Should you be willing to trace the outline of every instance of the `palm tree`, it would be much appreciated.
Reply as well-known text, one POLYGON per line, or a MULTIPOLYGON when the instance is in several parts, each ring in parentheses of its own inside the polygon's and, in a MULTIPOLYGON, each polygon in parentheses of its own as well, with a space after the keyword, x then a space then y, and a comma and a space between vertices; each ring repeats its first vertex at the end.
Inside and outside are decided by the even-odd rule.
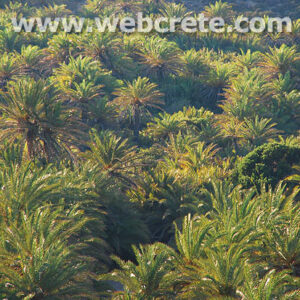
POLYGON ((2 280, 6 283, 6 292, 8 296, 36 299, 60 299, 64 297, 80 298, 85 297, 89 298, 92 294, 91 283, 89 282, 87 272, 88 262, 87 258, 80 257, 76 252, 81 245, 77 242, 73 242, 73 246, 69 244, 70 239, 82 228, 86 221, 82 213, 75 207, 70 211, 64 211, 60 208, 55 210, 45 209, 38 209, 31 214, 22 213, 20 225, 13 221, 9 226, 4 226, 2 231, 1 242, 0 268, 2 276, 2 280))
POLYGON ((298 20, 294 20, 292 24, 292 30, 290 34, 293 40, 293 41, 297 43, 299 41, 300 33, 300 23, 299 18, 298 20))
POLYGON ((22 147, 16 143, 11 146, 4 144, 5 148, 1 146, 0 159, 0 197, 1 201, 0 208, 0 213, 2 222, 10 223, 10 221, 18 221, 21 211, 30 214, 41 206, 58 205, 63 197, 66 204, 71 206, 80 203, 82 209, 87 209, 87 200, 89 200, 88 204, 91 211, 91 190, 95 183, 91 180, 86 179, 91 175, 92 171, 86 176, 82 168, 72 171, 61 166, 51 165, 46 166, 26 160, 22 151, 22 147))
POLYGON ((300 95, 296 88, 295 82, 292 78, 290 72, 287 72, 285 75, 279 74, 278 78, 273 79, 270 83, 266 84, 266 89, 268 90, 269 102, 269 106, 273 116, 273 119, 279 124, 279 128, 284 130, 285 132, 294 133, 299 124, 298 117, 300 110, 300 95))
POLYGON ((20 55, 18 56, 17 57, 21 70, 21 75, 27 76, 25 75, 31 76, 37 80, 38 79, 42 76, 45 62, 43 61, 44 57, 43 52, 39 47, 30 45, 28 46, 22 46, 20 55))
POLYGON ((277 273, 274 269, 270 271, 262 278, 255 278, 249 267, 245 273, 246 277, 242 290, 241 295, 247 299, 252 300, 270 300, 275 298, 273 297, 279 297, 283 299, 297 299, 298 295, 297 288, 297 284, 288 273, 284 271, 277 273))
POLYGON ((278 139, 272 139, 271 138, 270 143, 276 143, 290 147, 298 147, 299 145, 299 141, 296 136, 290 135, 292 136, 284 136, 280 135, 276 138, 278 139))
POLYGON ((215 106, 216 102, 222 98, 222 94, 224 90, 229 84, 231 77, 235 76, 235 71, 230 63, 225 64, 220 62, 218 62, 211 67, 209 71, 203 79, 204 87, 202 91, 200 92, 203 99, 205 99, 207 105, 211 107, 215 106))
POLYGON ((110 103, 106 97, 101 97, 103 98, 97 99, 94 101, 87 103, 87 109, 90 123, 89 124, 99 130, 100 129, 106 129, 109 127, 111 128, 117 121, 117 113, 116 108, 111 102, 110 103))
POLYGON ((22 163, 22 159, 17 156, 21 156, 20 149, 19 149, 16 157, 14 158, 10 155, 5 157, 4 163, 1 163, 0 182, 1 191, 0 194, 1 203, 0 207, 2 222, 9 224, 14 221, 18 222, 20 218, 20 214, 23 212, 30 213, 39 207, 48 203, 57 201, 56 193, 59 189, 59 181, 54 178, 48 168, 42 170, 34 167, 31 163, 26 161, 22 163))
POLYGON ((95 59, 98 59, 102 63, 108 68, 112 68, 113 64, 112 61, 115 55, 120 52, 121 48, 121 38, 115 33, 105 32, 103 33, 98 33, 93 35, 89 35, 86 40, 83 41, 83 45, 85 50, 85 54, 95 59))
POLYGON ((17 60, 15 56, 11 54, 4 53, 1 57, 0 60, 0 87, 3 91, 6 87, 6 84, 11 80, 16 77, 19 73, 20 67, 17 62, 17 60))
POLYGON ((287 133, 295 133, 299 127, 300 103, 300 94, 296 89, 288 93, 278 94, 273 96, 273 107, 272 107, 274 115, 274 119, 279 125, 278 127, 283 130, 287 133))
POLYGON ((106 5, 106 1, 102 0, 87 0, 87 3, 83 6, 84 10, 90 13, 96 15, 94 16, 99 16, 100 14, 103 10, 106 5))
MULTIPOLYGON (((189 147, 194 149, 199 142, 198 138, 183 134, 180 130, 177 134, 170 133, 168 137, 165 140, 163 144, 156 147, 162 151, 161 155, 164 155, 161 164, 161 168, 165 168, 168 172, 171 175, 178 179, 186 176, 189 171, 187 166, 188 162, 184 160, 187 155, 187 148, 189 147)), ((191 173, 188 175, 195 175, 191 173)))
POLYGON ((227 116, 223 114, 219 116, 217 116, 218 122, 219 127, 223 138, 228 139, 231 143, 233 147, 234 152, 237 153, 239 150, 239 143, 242 137, 241 129, 244 123, 238 119, 233 116, 227 116))
POLYGON ((170 133, 168 137, 165 137, 165 142, 161 141, 162 145, 160 147, 165 155, 163 158, 163 162, 164 168, 168 169, 169 174, 173 174, 175 177, 182 173, 178 171, 180 171, 187 165, 184 165, 184 157, 182 157, 186 154, 188 146, 189 147, 194 149, 199 142, 198 138, 183 134, 181 130, 177 133, 170 133))
POLYGON ((207 249, 205 252, 207 258, 199 259, 191 266, 182 271, 182 277, 186 279, 186 283, 182 290, 183 298, 190 299, 199 299, 198 296, 202 296, 204 298, 212 298, 227 297, 230 299, 238 298, 239 290, 244 280, 244 269, 245 259, 243 259, 243 249, 236 246, 232 246, 227 250, 214 247, 211 249, 207 249))
POLYGON ((181 166, 185 169, 187 173, 193 172, 197 172, 197 170, 201 168, 203 165, 207 164, 212 161, 215 155, 215 154, 220 150, 215 147, 217 146, 212 144, 206 145, 206 143, 204 142, 200 142, 195 145, 191 146, 186 146, 186 149, 187 153, 183 155, 183 157, 181 161, 181 166))
POLYGON ((100 97, 103 93, 102 91, 103 85, 99 84, 98 83, 100 71, 99 69, 100 65, 97 61, 93 61, 92 58, 88 57, 83 58, 80 56, 75 59, 71 57, 69 64, 62 64, 55 72, 56 86, 61 92, 61 96, 65 101, 70 101, 77 107, 81 110, 81 118, 83 122, 87 122, 89 118, 89 109, 92 103, 96 102, 100 97))
POLYGON ((164 0, 153 0, 155 1, 149 0, 142 0, 141 3, 141 8, 145 15, 148 15, 155 14, 159 13, 159 10, 164 6, 165 2, 164 0))
POLYGON ((90 82, 96 83, 97 78, 99 75, 101 65, 99 61, 95 61, 90 57, 84 57, 80 56, 76 58, 72 57, 71 56, 68 63, 62 63, 59 68, 55 70, 55 76, 59 78, 57 80, 57 84, 62 90, 65 87, 73 87, 74 82, 80 84, 84 80, 90 82))
POLYGON ((41 17, 49 17, 53 19, 57 18, 58 17, 66 17, 66 16, 71 14, 72 13, 69 9, 65 8, 68 6, 64 4, 60 5, 58 5, 54 3, 53 5, 49 4, 46 7, 44 6, 40 9, 37 10, 37 15, 41 17))
POLYGON ((183 179, 175 177, 171 170, 165 164, 166 157, 163 162, 154 170, 151 170, 141 173, 141 179, 137 181, 138 185, 135 191, 130 191, 130 197, 131 201, 138 204, 142 209, 148 226, 152 234, 152 239, 156 241, 168 242, 172 239, 174 230, 173 225, 173 221, 181 222, 182 217, 186 215, 191 211, 189 207, 198 202, 199 190, 200 189, 198 184, 192 184, 192 182, 185 177, 183 179))
POLYGON ((47 62, 51 65, 49 66, 54 66, 58 64, 63 62, 68 63, 71 57, 75 57, 78 55, 79 51, 78 47, 79 41, 79 37, 75 34, 68 34, 64 32, 60 32, 52 37, 48 42, 48 47, 46 50, 47 55, 48 53, 47 62))
POLYGON ((239 68, 243 71, 245 69, 249 70, 252 68, 257 66, 259 62, 261 57, 259 51, 253 52, 249 49, 245 53, 242 49, 241 51, 241 55, 238 56, 236 60, 236 63, 239 68))
POLYGON ((152 108, 161 109, 161 105, 165 102, 162 100, 163 94, 157 90, 157 85, 150 82, 148 78, 144 77, 144 78, 139 77, 131 83, 127 81, 127 85, 115 91, 114 94, 116 97, 113 101, 113 103, 120 107, 121 111, 129 113, 129 115, 132 119, 134 130, 134 136, 138 141, 141 122, 141 117, 143 113, 150 113, 148 108, 152 108))
POLYGON ((229 87, 225 91, 225 100, 219 105, 223 110, 226 115, 232 116, 236 118, 240 121, 242 121, 246 118, 254 118, 257 113, 262 113, 266 109, 267 103, 265 100, 266 96, 266 88, 265 84, 266 82, 263 76, 258 69, 255 68, 249 71, 246 71, 241 75, 233 79, 229 87))
POLYGON ((95 163, 96 169, 101 172, 103 172, 111 177, 125 183, 133 184, 132 178, 135 174, 136 167, 140 166, 139 160, 140 158, 136 150, 136 146, 130 147, 127 139, 122 140, 122 139, 111 132, 107 131, 102 132, 98 135, 94 129, 90 134, 91 142, 89 143, 90 151, 85 154, 86 157, 95 163))
POLYGON ((134 13, 139 11, 139 4, 141 3, 136 3, 135 1, 119 0, 114 0, 112 2, 114 9, 117 14, 123 14, 134 13))
POLYGON ((234 185, 231 183, 227 181, 214 180, 208 185, 204 191, 205 198, 205 202, 209 205, 210 215, 213 214, 215 219, 218 215, 220 218, 226 214, 228 210, 232 208, 233 204, 233 200, 231 196, 234 190, 234 185))
POLYGON ((163 3, 161 10, 160 8, 160 12, 164 17, 171 18, 180 18, 182 19, 190 15, 192 13, 188 12, 187 13, 187 8, 183 5, 185 4, 168 3, 164 2, 166 3, 163 3))
POLYGON ((222 0, 218 0, 220 1, 216 1, 215 4, 211 4, 205 7, 204 14, 205 16, 209 18, 220 17, 224 19, 227 23, 230 22, 233 16, 233 13, 232 6, 226 2, 222 2, 222 0))
POLYGON ((145 133, 155 140, 159 140, 163 141, 164 140, 171 134, 176 134, 182 129, 183 123, 178 117, 179 116, 169 114, 165 112, 158 114, 158 117, 154 117, 152 121, 151 122, 147 124, 147 128, 145 129, 145 133))
POLYGON ((182 62, 180 58, 181 51, 174 42, 170 42, 166 39, 155 36, 149 38, 145 38, 144 42, 141 45, 138 52, 142 66, 148 75, 153 75, 161 80, 166 76, 170 74, 177 74, 181 70, 183 66, 182 62))
MULTIPOLYGON (((285 225, 289 226, 289 222, 295 221, 298 213, 299 205, 297 204, 295 205, 297 197, 298 192, 299 192, 297 188, 293 191, 291 193, 287 193, 287 186, 281 182, 274 188, 269 188, 264 185, 261 187, 260 192, 256 197, 259 202, 263 212, 261 216, 260 223, 260 227, 264 230, 270 230, 275 227, 279 226, 277 230, 283 230, 285 225)), ((285 237, 283 238, 287 239, 289 232, 284 232, 285 237)))
POLYGON ((27 17, 32 12, 32 8, 28 6, 28 3, 24 3, 24 5, 21 5, 23 4, 17 2, 15 3, 8 1, 4 0, 4 5, 6 1, 7 2, 9 3, 3 7, 5 7, 5 11, 9 14, 11 14, 11 13, 18 18, 19 17, 22 15, 22 16, 27 17))
POLYGON ((82 49, 83 54, 93 58, 97 60, 102 64, 109 70, 111 70, 113 75, 123 79, 126 78, 131 78, 135 75, 136 71, 136 66, 134 66, 133 61, 131 57, 132 52, 125 46, 121 36, 116 33, 107 32, 99 33, 95 34, 92 34, 83 39, 80 46, 82 49))
POLYGON ((64 91, 66 96, 74 103, 76 103, 81 110, 81 118, 83 122, 88 122, 86 121, 90 118, 89 115, 90 111, 89 110, 93 103, 99 99, 103 85, 96 85, 92 82, 88 82, 84 79, 81 83, 77 84, 79 83, 74 82, 73 87, 74 85, 74 88, 70 88, 64 87, 63 91, 64 91))
POLYGON ((185 68, 184 74, 189 77, 191 76, 193 77, 204 76, 209 70, 208 66, 206 65, 205 60, 201 52, 199 50, 198 52, 194 49, 192 49, 187 51, 183 54, 182 58, 184 62, 185 68))
POLYGON ((72 148, 80 145, 83 135, 78 122, 74 110, 66 109, 56 100, 56 96, 51 86, 47 85, 42 80, 36 81, 32 79, 23 79, 16 82, 11 82, 7 88, 7 92, 2 93, 3 100, 0 104, 1 118, 1 127, 2 131, 0 137, 2 141, 7 140, 12 144, 18 139, 26 151, 30 159, 39 158, 45 158, 48 162, 58 158, 62 154, 74 159, 72 148))
POLYGON ((214 228, 216 234, 219 234, 220 239, 219 243, 228 249, 228 245, 238 245, 244 248, 245 253, 249 248, 253 250, 253 241, 258 242, 261 233, 257 233, 257 226, 255 225, 255 221, 258 217, 260 213, 258 202, 255 198, 255 191, 251 189, 243 191, 241 186, 234 186, 231 182, 225 181, 215 180, 211 182, 211 188, 209 185, 204 191, 205 198, 203 201, 208 207, 207 217, 216 221, 214 228))
POLYGON ((9 29, 5 29, 0 31, 0 52, 3 53, 5 52, 10 53, 14 51, 14 50, 18 50, 19 47, 20 37, 15 31, 9 29))
POLYGON ((270 53, 265 54, 261 55, 263 56, 263 60, 260 65, 264 68, 269 77, 274 77, 279 75, 280 74, 284 75, 289 71, 293 71, 295 66, 295 62, 299 60, 300 58, 300 57, 295 46, 289 47, 285 44, 284 44, 279 48, 270 48, 270 53))
POLYGON ((125 291, 121 292, 116 292, 116 297, 112 297, 115 299, 119 299, 117 295, 126 295, 127 292, 136 299, 146 300, 159 299, 160 297, 164 297, 172 299, 172 295, 174 295, 170 289, 171 280, 170 279, 172 269, 172 265, 171 265, 167 246, 157 243, 156 244, 137 247, 133 246, 133 250, 135 254, 136 264, 130 261, 125 262, 116 257, 114 259, 120 268, 112 272, 107 276, 101 276, 100 278, 110 279, 121 283, 124 287, 125 291))
POLYGON ((300 272, 300 253, 299 249, 300 243, 300 238, 299 218, 296 219, 287 224, 285 224, 274 226, 274 228, 266 229, 263 241, 264 241, 264 247, 262 255, 270 269, 283 270, 287 269, 291 271, 294 276, 299 276, 300 272))
POLYGON ((175 236, 176 246, 180 256, 176 256, 176 258, 183 261, 181 263, 183 268, 188 264, 193 265, 194 261, 206 255, 204 251, 207 247, 214 239, 210 236, 210 231, 212 227, 212 222, 205 218, 206 217, 200 218, 196 217, 192 218, 190 214, 188 216, 184 217, 182 225, 182 231, 180 231, 175 223, 175 236))
POLYGON ((24 160, 24 159, 21 147, 18 143, 16 143, 13 145, 9 145, 5 142, 1 145, 0 150, 0 162, 1 168, 5 169, 6 166, 15 165, 21 165, 24 160))
POLYGON ((182 111, 180 111, 175 115, 184 122, 185 126, 184 127, 187 133, 195 134, 199 139, 208 143, 212 140, 217 139, 219 134, 218 131, 219 131, 215 123, 215 115, 211 111, 207 110, 202 107, 199 110, 194 107, 184 107, 182 111))
POLYGON ((214 114, 211 112, 203 108, 197 109, 194 107, 184 107, 183 110, 176 113, 170 114, 165 112, 163 113, 159 113, 158 117, 154 117, 152 121, 147 124, 147 128, 143 131, 156 141, 157 140, 163 140, 172 135, 177 135, 181 131, 185 135, 189 135, 196 136, 200 139, 204 141, 210 141, 218 136, 218 129, 215 125, 214 114))
POLYGON ((261 118, 261 119, 257 116, 256 115, 255 119, 245 119, 245 120, 241 129, 241 133, 242 137, 243 138, 248 142, 254 147, 259 146, 266 142, 270 139, 278 135, 279 131, 273 127, 277 126, 276 125, 275 123, 271 123, 272 119, 267 119, 261 118))
POLYGON ((43 107, 40 105, 44 100, 46 103, 46 99, 48 92, 42 81, 36 82, 32 80, 28 82, 24 80, 9 84, 7 92, 3 94, 4 102, 0 104, 0 108, 2 113, 2 126, 3 130, 1 136, 2 140, 3 140, 10 136, 13 141, 16 139, 17 135, 22 134, 28 149, 28 155, 32 158, 39 153, 39 142, 37 139, 39 130, 37 120, 38 116, 41 116, 43 107))
MULTIPOLYGON (((61 97, 69 102, 71 100, 76 107, 76 98, 70 99, 73 93, 85 94, 85 93, 93 95, 97 90, 97 94, 103 91, 107 96, 111 96, 112 91, 122 85, 116 78, 112 76, 110 71, 103 69, 100 62, 89 57, 78 56, 77 58, 72 57, 69 59, 69 63, 62 63, 59 68, 55 69, 54 75, 50 78, 55 86, 61 91, 61 97)), ((78 101, 77 106, 80 105, 80 101, 78 101)), ((95 98, 96 96, 90 98, 95 98)))
POLYGON ((296 86, 295 81, 292 77, 290 72, 287 72, 285 75, 279 74, 278 78, 275 78, 271 81, 266 84, 266 87, 268 91, 268 94, 274 97, 279 96, 283 96, 293 91, 293 89, 294 91, 296 86))

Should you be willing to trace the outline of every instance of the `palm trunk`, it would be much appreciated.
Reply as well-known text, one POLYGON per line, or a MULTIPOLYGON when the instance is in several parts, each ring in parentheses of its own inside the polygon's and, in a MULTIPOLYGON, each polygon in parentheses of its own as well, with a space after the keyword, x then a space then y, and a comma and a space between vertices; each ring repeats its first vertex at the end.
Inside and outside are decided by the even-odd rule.
POLYGON ((233 139, 233 143, 234 149, 236 153, 237 154, 239 150, 239 148, 237 142, 237 138, 234 137, 233 139))
POLYGON ((139 138, 140 124, 140 113, 139 108, 135 108, 134 111, 134 125, 133 123, 134 127, 134 136, 137 142, 139 142, 139 138))
POLYGON ((32 138, 27 136, 26 143, 27 141, 27 148, 29 160, 30 159, 34 158, 34 149, 33 140, 32 138))

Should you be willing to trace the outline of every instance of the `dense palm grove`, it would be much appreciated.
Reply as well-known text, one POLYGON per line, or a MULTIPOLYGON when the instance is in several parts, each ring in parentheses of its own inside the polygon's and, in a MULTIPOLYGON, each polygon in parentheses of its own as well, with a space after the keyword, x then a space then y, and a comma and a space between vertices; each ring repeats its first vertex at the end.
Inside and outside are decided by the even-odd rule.
MULTIPOLYGON (((300 20, 293 20, 292 32, 251 34, 173 33, 125 34, 120 32, 114 33, 14 32, 10 21, 12 17, 48 16, 55 17, 76 15, 88 18, 103 17, 113 14, 132 16, 139 11, 152 16, 182 17, 193 14, 191 1, 180 3, 148 0, 132 1, 119 0, 57 1, 4 1, 0 3, 0 225, 0 299, 7 299, 232 299, 259 300, 300 298, 300 228, 299 199, 300 163, 300 20)), ((241 14, 240 10, 235 11, 230 3, 212 1, 199 9, 207 16, 223 16, 230 23, 241 14)), ((290 1, 290 15, 299 16, 299 1, 290 1)), ((243 14, 253 15, 254 10, 245 5, 243 14)))

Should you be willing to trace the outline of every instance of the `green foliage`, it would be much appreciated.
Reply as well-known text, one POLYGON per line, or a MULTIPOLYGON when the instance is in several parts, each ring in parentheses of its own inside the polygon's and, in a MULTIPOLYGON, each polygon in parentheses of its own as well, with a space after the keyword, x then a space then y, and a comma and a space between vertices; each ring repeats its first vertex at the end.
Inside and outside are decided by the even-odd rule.
POLYGON ((296 299, 298 295, 297 291, 295 292, 286 293, 287 287, 290 285, 295 285, 291 277, 285 272, 276 273, 275 270, 273 270, 266 274, 263 279, 257 282, 251 277, 251 270, 246 270, 249 272, 245 273, 248 275, 247 279, 243 293, 248 299, 255 300, 262 299, 260 300, 265 300, 280 296, 284 299, 296 299))
POLYGON ((180 57, 180 50, 174 42, 170 42, 166 39, 162 39, 156 36, 153 36, 149 38, 145 38, 140 48, 138 53, 142 66, 145 70, 146 74, 152 75, 159 79, 162 79, 166 76, 170 74, 176 74, 180 71, 182 64, 180 57))
POLYGON ((20 36, 15 32, 11 30, 7 29, 3 29, 5 30, 0 30, 0 52, 3 53, 7 53, 12 52, 19 49, 20 40, 20 36))
POLYGON ((14 222, 2 228, 1 245, 0 266, 2 278, 6 283, 7 294, 29 299, 40 297, 44 299, 59 299, 63 296, 72 295, 72 297, 80 297, 89 294, 88 283, 84 284, 82 280, 84 276, 88 281, 88 275, 84 274, 87 269, 87 261, 76 254, 76 249, 81 245, 78 243, 68 247, 68 241, 83 225, 85 221, 83 216, 75 209, 63 212, 61 208, 54 211, 47 209, 39 209, 34 213, 30 215, 22 212, 20 222, 14 222), (80 279, 81 283, 77 281, 76 278, 80 279), (83 291, 81 284, 85 287, 83 291))
POLYGON ((16 57, 15 59, 14 55, 10 55, 6 53, 5 53, 1 56, 0 61, 0 85, 1 89, 5 89, 7 82, 8 82, 18 75, 19 71, 19 68, 16 63, 16 57))
POLYGON ((115 254, 122 258, 127 259, 129 258, 134 259, 132 252, 132 245, 143 244, 149 242, 149 231, 141 215, 131 203, 126 199, 121 199, 116 196, 112 196, 109 200, 103 203, 106 214, 105 223, 107 229, 106 232, 107 236, 106 240, 109 245, 112 249, 115 254))
POLYGON ((299 209, 300 121, 299 20, 293 20, 292 31, 252 33, 225 32, 216 34, 211 32, 184 33, 175 23, 176 33, 123 33, 118 23, 118 32, 87 32, 95 18, 134 16, 140 11, 149 18, 193 16, 202 11, 206 17, 223 17, 229 26, 240 17, 264 16, 265 22, 275 15, 299 17, 297 0, 249 1, 204 1, 100 0, 77 1, 50 0, 4 1, 0 6, 0 299, 132 299, 137 300, 196 299, 237 299, 244 300, 299 299, 300 252, 299 209), (84 32, 65 32, 60 25, 57 32, 39 32, 36 26, 33 32, 14 32, 10 18, 53 17, 85 17, 84 32))
POLYGON ((297 147, 291 147, 275 143, 268 143, 270 144, 265 144, 257 148, 244 157, 237 167, 238 171, 238 178, 239 182, 248 187, 252 185, 258 186, 262 184, 268 184, 275 186, 279 181, 292 174, 292 169, 293 165, 299 163, 300 159, 300 149, 297 147))
POLYGON ((3 100, 0 104, 0 109, 2 113, 1 120, 1 127, 2 131, 0 137, 2 141, 7 140, 12 143, 19 139, 29 158, 39 158, 44 159, 49 162, 58 158, 62 154, 66 155, 73 160, 72 147, 79 144, 82 135, 81 131, 78 127, 79 123, 74 110, 66 108, 56 99, 55 91, 42 80, 36 81, 32 79, 23 79, 16 82, 11 82, 7 87, 7 92, 2 93, 3 100))
POLYGON ((137 265, 129 261, 127 262, 123 261, 116 257, 115 259, 121 270, 114 270, 110 275, 105 277, 122 283, 125 288, 125 292, 117 293, 125 295, 128 292, 135 297, 140 297, 137 299, 151 299, 163 296, 172 295, 168 290, 170 284, 169 275, 172 269, 172 267, 169 261, 168 253, 164 251, 164 246, 160 244, 152 244, 154 245, 142 246, 140 248, 134 247, 133 248, 137 262, 137 265))
POLYGON ((217 17, 222 17, 224 20, 229 21, 233 15, 232 6, 230 5, 226 2, 222 2, 222 0, 218 0, 220 1, 216 1, 215 3, 205 7, 205 15, 210 18, 217 17))
POLYGON ((176 227, 175 235, 176 245, 181 257, 183 260, 182 264, 193 264, 194 261, 204 255, 203 249, 209 244, 210 238, 207 238, 212 227, 212 223, 208 220, 204 218, 199 220, 198 218, 192 219, 190 214, 184 218, 182 226, 182 232, 176 227))
POLYGON ((273 76, 281 74, 284 75, 289 71, 293 70, 296 61, 299 60, 299 55, 296 50, 296 46, 290 47, 286 46, 288 45, 283 44, 280 48, 276 48, 270 49, 270 53, 263 55, 263 61, 261 64, 266 70, 269 74, 269 76, 273 76))
POLYGON ((115 95, 114 104, 120 108, 120 113, 123 114, 127 112, 131 119, 133 124, 134 134, 137 139, 138 137, 141 124, 141 120, 142 114, 150 113, 149 108, 160 109, 164 103, 162 99, 163 94, 157 89, 157 85, 150 82, 148 78, 144 77, 144 78, 139 77, 131 83, 129 82, 123 87, 115 91, 115 95))
POLYGON ((86 153, 87 158, 89 158, 94 164, 94 165, 99 172, 105 173, 105 175, 125 183, 132 183, 131 179, 134 174, 135 169, 138 165, 139 156, 136 151, 136 146, 129 147, 127 139, 123 140, 112 133, 108 131, 102 132, 98 135, 95 131, 92 131, 90 135, 91 139, 90 147, 90 151, 86 153))

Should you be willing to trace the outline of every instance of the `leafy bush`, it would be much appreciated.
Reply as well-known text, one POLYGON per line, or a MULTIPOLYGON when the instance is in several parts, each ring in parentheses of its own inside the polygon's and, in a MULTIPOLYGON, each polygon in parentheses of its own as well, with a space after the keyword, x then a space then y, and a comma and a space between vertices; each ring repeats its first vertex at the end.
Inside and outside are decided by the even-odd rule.
POLYGON ((258 147, 243 158, 243 159, 238 166, 238 180, 243 186, 248 187, 253 185, 258 186, 262 184, 269 184, 274 186, 281 180, 293 173, 292 165, 300 163, 300 148, 292 146, 288 146, 275 143, 269 143, 258 147))

